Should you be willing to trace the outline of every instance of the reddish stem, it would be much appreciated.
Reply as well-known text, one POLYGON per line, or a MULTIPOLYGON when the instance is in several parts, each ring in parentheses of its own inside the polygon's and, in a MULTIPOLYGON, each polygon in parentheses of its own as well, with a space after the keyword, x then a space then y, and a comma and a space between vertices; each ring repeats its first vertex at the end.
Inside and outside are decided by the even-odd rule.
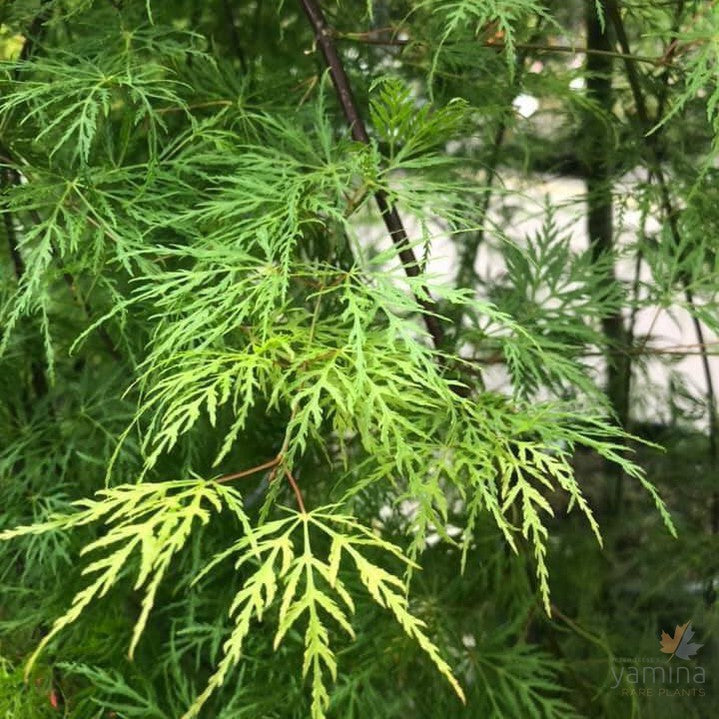
POLYGON ((279 455, 274 458, 264 463, 239 472, 224 476, 216 480, 217 483, 222 483, 245 477, 250 476, 266 469, 269 469, 276 466, 281 460, 281 456, 279 455))
POLYGON ((289 469, 285 469, 284 471, 287 478, 295 494, 298 506, 302 514, 307 514, 302 495, 301 491, 295 479, 289 469))

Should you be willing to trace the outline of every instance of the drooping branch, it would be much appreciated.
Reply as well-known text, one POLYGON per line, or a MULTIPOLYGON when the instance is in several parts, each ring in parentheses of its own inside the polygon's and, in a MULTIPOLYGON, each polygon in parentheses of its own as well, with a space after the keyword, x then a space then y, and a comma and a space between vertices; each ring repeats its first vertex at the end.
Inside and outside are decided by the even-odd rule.
MULTIPOLYGON (((7 207, 0 207, 3 218, 10 257, 12 262, 15 276, 18 285, 23 282, 26 272, 26 265, 20 249, 16 228, 15 219, 7 207)), ((41 399, 48 393, 48 385, 43 368, 37 360, 33 359, 30 364, 30 379, 36 401, 41 399)), ((2 186, 3 192, 7 191, 12 185, 19 181, 19 174, 12 168, 3 168, 2 173, 3 182, 2 186)), ((32 403, 30 399, 25 397, 28 413, 32 403)))
MULTIPOLYGON (((354 98, 349 80, 342 61, 332 40, 333 33, 327 24, 321 9, 315 0, 299 0, 304 12, 314 32, 316 42, 321 51, 329 70, 341 106, 354 140, 369 146, 370 139, 354 98)), ((396 248, 406 274, 412 278, 420 274, 419 264, 411 245, 401 217, 385 191, 380 189, 375 192, 374 196, 385 225, 396 248)), ((417 301, 423 310, 423 319, 435 347, 440 348, 444 341, 444 331, 438 318, 438 309, 427 288, 423 286, 420 296, 416 296, 417 301)))
MULTIPOLYGON (((41 38, 45 30, 45 26, 50 14, 51 8, 49 0, 42 0, 40 10, 33 19, 27 32, 18 57, 19 62, 12 74, 13 79, 17 80, 24 64, 34 53, 36 44, 41 38)), ((23 281, 26 271, 26 266, 20 249, 16 231, 15 219, 7 207, 2 210, 9 246, 10 253, 14 268, 16 279, 19 285, 23 281)), ((30 364, 31 383, 37 401, 48 395, 48 381, 43 368, 37 359, 33 359, 30 364)), ((5 167, 3 171, 4 189, 8 190, 14 185, 20 184, 20 172, 14 167, 5 167)))
MULTIPOLYGON (((19 55, 19 63, 15 71, 15 77, 17 80, 24 62, 30 59, 35 49, 35 45, 44 33, 51 9, 49 0, 43 0, 41 9, 32 22, 19 55)), ((0 143, 0 159, 8 165, 3 171, 4 183, 8 189, 12 186, 21 184, 21 164, 9 147, 0 143)), ((8 210, 4 210, 3 215, 16 276, 19 282, 25 273, 25 265, 17 243, 14 222, 8 210)), ((75 278, 64 268, 60 265, 60 252, 53 244, 52 251, 56 261, 60 266, 64 280, 72 296, 88 319, 92 317, 93 311, 88 301, 79 294, 75 278)), ((104 327, 100 326, 97 334, 114 360, 120 361, 122 358, 112 339, 104 327)), ((38 225, 43 222, 37 210, 30 211, 32 222, 38 225)))

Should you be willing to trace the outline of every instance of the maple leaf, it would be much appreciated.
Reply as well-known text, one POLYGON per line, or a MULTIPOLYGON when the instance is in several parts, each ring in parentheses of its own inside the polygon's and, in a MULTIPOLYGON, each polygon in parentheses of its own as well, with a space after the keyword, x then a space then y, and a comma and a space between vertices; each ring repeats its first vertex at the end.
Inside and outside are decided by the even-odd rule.
POLYGON ((660 642, 660 651, 663 653, 674 654, 682 639, 684 633, 689 624, 689 621, 685 624, 680 626, 676 626, 673 637, 662 630, 660 642))
POLYGON ((703 645, 704 644, 692 643, 691 639, 695 635, 690 622, 686 629, 683 633, 679 645, 675 651, 675 655, 683 659, 687 660, 694 656, 703 645))
POLYGON ((694 635, 690 620, 682 626, 676 626, 673 637, 662 631, 660 642, 660 648, 661 652, 677 656, 688 661, 704 644, 692 643, 691 640, 694 635))

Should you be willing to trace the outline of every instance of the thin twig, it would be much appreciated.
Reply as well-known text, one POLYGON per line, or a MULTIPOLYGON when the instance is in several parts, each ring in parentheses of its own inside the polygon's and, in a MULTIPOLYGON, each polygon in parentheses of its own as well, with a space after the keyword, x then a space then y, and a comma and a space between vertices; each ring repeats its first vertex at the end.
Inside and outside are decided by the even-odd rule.
POLYGON ((502 147, 507 130, 507 120, 503 117, 497 127, 493 141, 492 150, 486 170, 485 191, 481 203, 479 214, 477 231, 464 242, 460 252, 459 265, 456 280, 457 288, 470 288, 478 278, 475 266, 479 249, 483 243, 486 232, 487 218, 493 194, 493 188, 502 147))
MULTIPOLYGON (((514 45, 515 49, 552 53, 572 54, 601 56, 620 59, 637 63, 651 64, 657 66, 662 66, 667 65, 667 61, 664 56, 658 57, 635 55, 601 49, 594 49, 586 47, 579 47, 567 45, 559 45, 525 44, 519 43, 514 45)), ((490 41, 484 44, 488 47, 506 48, 506 44, 490 41)))
POLYGON ((155 109, 156 114, 164 114, 172 112, 185 112, 188 110, 219 106, 230 106, 236 103, 235 101, 229 100, 217 100, 213 101, 209 101, 186 105, 187 106, 171 106, 155 109))
POLYGON ((282 456, 278 454, 276 457, 261 464, 235 473, 224 476, 214 481, 217 483, 225 483, 233 480, 251 476, 265 470, 274 468, 281 462, 282 456))
POLYGON ((302 514, 307 514, 302 495, 301 491, 295 479, 287 467, 284 471, 287 478, 295 494, 298 506, 302 514))
POLYGON ((666 59, 665 68, 660 78, 661 86, 657 105, 656 122, 658 123, 662 119, 669 94, 670 85, 669 85, 671 65, 675 56, 679 50, 678 36, 685 5, 685 0, 680 0, 677 4, 670 37, 670 41, 664 53, 666 59))
MULTIPOLYGON (((496 129, 491 152, 486 169, 485 192, 482 198, 479 213, 477 231, 468 237, 466 242, 461 247, 455 284, 460 288, 472 288, 479 279, 476 269, 477 256, 486 234, 487 219, 492 199, 497 171, 508 126, 508 116, 503 115, 496 129)), ((516 89, 520 86, 526 59, 526 53, 521 50, 516 60, 516 68, 510 102, 507 110, 512 110, 511 102, 516 94, 516 89)), ((464 318, 465 308, 462 304, 453 318, 456 327, 456 331, 458 335, 464 318)))
MULTIPOLYGON (((719 356, 719 341, 706 342, 702 345, 697 343, 664 347, 651 347, 644 345, 628 348, 621 350, 621 354, 632 357, 645 356, 671 356, 686 357, 707 355, 708 356, 719 356), (713 347, 715 351, 710 351, 713 347)), ((497 365, 506 363, 506 358, 500 351, 490 355, 482 357, 460 357, 463 363, 493 364, 497 365)), ((579 351, 576 356, 583 358, 603 357, 607 355, 605 351, 579 351)))
MULTIPOLYGON (((671 58, 665 55, 657 56, 628 55, 622 52, 598 49, 581 46, 534 43, 513 43, 512 48, 517 50, 576 55, 592 55, 605 56, 620 59, 627 59, 633 62, 649 64, 656 66, 670 66, 672 62, 671 58)), ((333 31, 333 36, 340 40, 371 45, 395 47, 405 47, 411 45, 422 45, 427 44, 407 38, 397 37, 397 30, 392 30, 392 36, 381 36, 381 29, 362 33, 343 32, 333 31)), ((508 44, 491 39, 478 43, 487 48, 506 49, 508 44)))
MULTIPOLYGON (((632 298, 632 304, 627 329, 626 347, 633 349, 636 336, 636 326, 639 309, 639 302, 641 282, 641 271, 644 258, 644 253, 643 244, 646 238, 646 225, 649 208, 647 207, 642 211, 642 216, 640 230, 640 245, 635 256, 634 271, 631 294, 632 298)), ((641 345, 640 350, 646 347, 652 332, 647 332, 641 345)), ((626 389, 627 395, 629 398, 631 381, 631 371, 626 379, 626 389)), ((652 172, 650 168, 647 172, 647 178, 646 182, 647 186, 651 184, 652 180, 652 172)), ((655 313, 652 323, 652 327, 659 314, 655 313)))

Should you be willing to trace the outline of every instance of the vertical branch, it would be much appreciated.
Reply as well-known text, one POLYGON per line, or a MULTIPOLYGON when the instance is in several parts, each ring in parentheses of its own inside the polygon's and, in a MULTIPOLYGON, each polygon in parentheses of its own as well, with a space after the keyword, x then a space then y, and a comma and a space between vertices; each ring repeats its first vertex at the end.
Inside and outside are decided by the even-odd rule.
MULTIPOLYGON (((650 210, 649 205, 642 210, 642 216, 639 233, 640 245, 636 253, 634 260, 634 273, 632 282, 631 301, 631 309, 627 329, 626 346, 630 350, 632 357, 636 354, 640 355, 646 347, 649 340, 649 333, 636 349, 634 345, 636 333, 636 328, 639 306, 642 264, 644 259, 644 251, 643 246, 647 240, 646 223, 647 225, 647 216, 650 210)), ((652 181, 652 173, 650 169, 647 173, 646 185, 650 185, 652 181)), ((631 388, 627 384, 627 392, 631 388)))
POLYGON ((661 163, 661 156, 658 144, 659 132, 651 132, 653 125, 649 115, 636 64, 630 59, 631 49, 626 32, 616 0, 606 0, 606 12, 615 30, 624 55, 626 56, 624 60, 627 78, 636 108, 637 114, 643 134, 643 139, 649 153, 649 159, 653 175, 657 181, 660 191, 662 209, 666 214, 671 234, 676 244, 679 245, 681 236, 678 228, 677 215, 674 209, 666 178, 661 163))
MULTIPOLYGON (((13 266, 16 279, 19 283, 25 273, 25 263, 19 249, 16 230, 13 218, 9 210, 5 209, 2 211, 9 251, 13 266)), ((3 189, 11 187, 14 183, 14 170, 7 168, 2 171, 3 189)))
MULTIPOLYGON (((363 144, 370 145, 370 139, 354 99, 349 81, 341 59, 332 40, 332 33, 316 0, 298 0, 314 32, 316 42, 321 51, 329 70, 341 106, 354 140, 363 144)), ((385 225, 397 250, 405 272, 411 278, 417 277, 420 273, 419 265, 399 213, 385 191, 380 189, 375 192, 374 196, 385 225)), ((420 293, 415 295, 418 303, 423 309, 423 319, 436 349, 444 344, 444 332, 437 316, 438 309, 427 288, 422 286, 420 293)))
POLYGON ((679 0, 676 7, 672 25, 672 29, 668 46, 665 50, 664 57, 665 67, 660 79, 661 83, 661 87, 658 98, 658 103, 656 117, 657 124, 663 117, 669 93, 670 86, 669 82, 672 68, 672 63, 676 54, 678 45, 678 35, 684 13, 685 5, 685 0, 679 0))
POLYGON ((243 74, 247 74, 248 69, 246 57, 243 50, 236 24, 234 12, 229 0, 223 0, 223 8, 225 13, 230 41, 231 46, 236 56, 238 57, 243 74))
MULTIPOLYGON (((657 111, 655 120, 656 124, 662 119, 667 100, 669 96, 671 65, 677 50, 677 38, 685 7, 685 0, 679 0, 676 8, 668 44, 664 53, 664 58, 666 66, 661 76, 661 84, 658 96, 657 111)), ((632 309, 628 327, 626 344, 628 348, 633 348, 638 308, 640 277, 643 260, 643 250, 640 246, 635 259, 635 267, 632 291, 632 309)), ((648 208, 643 214, 640 236, 643 243, 646 239, 646 218, 648 208)), ((652 184, 653 176, 651 169, 647 173, 647 185, 652 184)), ((649 338, 647 335, 641 347, 646 345, 649 338)), ((629 392, 629 384, 626 391, 629 392)))
MULTIPOLYGON (((606 117, 611 115, 613 101, 612 84, 613 58, 605 53, 611 51, 611 45, 593 4, 588 2, 586 18, 587 48, 598 52, 589 52, 586 59, 587 95, 598 104, 602 117, 588 112, 585 122, 585 133, 589 139, 585 170, 587 193, 587 229, 590 246, 594 260, 613 256, 614 244, 613 201, 613 169, 609 149, 611 135, 607 128, 606 117)), ((627 336, 621 311, 617 310, 601 320, 607 346, 607 362, 606 391, 619 424, 626 428, 629 412, 629 391, 631 363, 626 344, 627 336)), ((618 465, 607 463, 607 468, 613 475, 614 493, 609 509, 615 512, 620 510, 623 487, 623 473, 618 465)), ((607 279, 607 284, 616 284, 613 264, 610 275, 607 279)))

